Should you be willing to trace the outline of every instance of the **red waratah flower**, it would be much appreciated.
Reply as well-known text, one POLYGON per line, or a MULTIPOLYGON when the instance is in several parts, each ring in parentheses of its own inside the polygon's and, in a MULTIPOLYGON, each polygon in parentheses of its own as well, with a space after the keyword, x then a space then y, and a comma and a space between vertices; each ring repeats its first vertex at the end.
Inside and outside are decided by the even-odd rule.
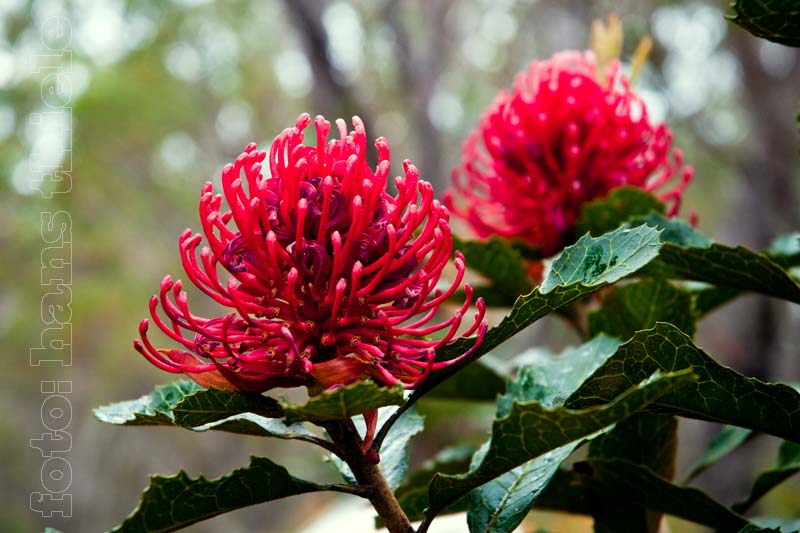
POLYGON ((550 60, 533 62, 528 70, 519 74, 511 91, 502 91, 463 145, 462 162, 453 172, 454 190, 445 195, 445 203, 452 212, 466 220, 480 238, 494 234, 520 240, 548 257, 571 242, 575 223, 585 202, 606 196, 615 187, 630 185, 658 193, 659 198, 668 204, 670 217, 678 211, 682 193, 692 176, 691 167, 682 168, 682 152, 671 149, 672 132, 662 124, 651 124, 643 101, 631 90, 628 79, 621 74, 619 61, 612 62, 600 77, 593 52, 569 52, 556 53, 550 60))
MULTIPOLYGON (((203 236, 186 229, 179 239, 183 265, 191 282, 231 312, 222 317, 202 318, 191 313, 180 281, 165 277, 159 295, 151 297, 151 317, 164 333, 182 345, 182 349, 156 349, 147 336, 148 319, 140 323, 141 341, 134 342, 136 349, 160 369, 186 374, 202 385, 261 392, 276 387, 320 385, 330 389, 368 376, 380 384, 415 387, 431 372, 456 361, 435 362, 435 349, 452 342, 472 299, 472 288, 465 284, 466 301, 448 320, 430 324, 441 304, 459 288, 466 268, 462 254, 455 252, 455 279, 444 291, 436 287, 453 251, 448 210, 435 199, 431 184, 419 179, 418 171, 409 161, 404 162, 405 177, 395 177, 396 196, 386 190, 390 167, 389 145, 383 137, 375 141, 379 160, 374 171, 366 163, 366 134, 361 120, 353 118, 354 130, 348 133, 344 120, 336 121, 342 138, 326 142, 331 124, 322 117, 315 118, 316 146, 303 145, 304 133, 312 120, 306 113, 274 140, 268 158, 269 177, 262 174, 262 163, 268 154, 252 145, 222 172, 222 188, 229 210, 223 210, 223 195, 213 195, 211 182, 203 186, 199 211, 207 245, 198 250, 203 236), (231 275, 226 281, 219 278, 220 267, 231 275), (426 336, 444 330, 439 341, 426 336)), ((483 301, 478 299, 474 323, 463 335, 478 333, 479 344, 486 329, 483 301)))

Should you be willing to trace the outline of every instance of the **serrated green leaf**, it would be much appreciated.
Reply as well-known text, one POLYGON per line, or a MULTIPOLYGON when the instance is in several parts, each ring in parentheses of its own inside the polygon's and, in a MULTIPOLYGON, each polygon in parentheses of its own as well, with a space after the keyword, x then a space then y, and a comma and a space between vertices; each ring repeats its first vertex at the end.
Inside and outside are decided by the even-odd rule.
POLYGON ((230 416, 230 417, 189 428, 195 431, 201 432, 211 430, 223 431, 233 433, 287 439, 302 439, 315 435, 306 428, 304 424, 298 423, 289 426, 282 419, 270 418, 246 412, 230 416))
POLYGON ((660 214, 652 213, 644 217, 634 218, 626 224, 629 226, 635 226, 644 223, 661 230, 660 238, 662 242, 674 245, 683 248, 709 248, 713 246, 714 242, 709 238, 698 231, 686 222, 682 220, 674 218, 668 218, 660 214))
POLYGON ((703 287, 692 288, 690 292, 694 301, 694 308, 695 314, 699 317, 705 315, 738 297, 742 292, 740 289, 728 287, 718 287, 711 285, 703 284, 703 287))
POLYGON ((132 425, 170 425, 198 431, 216 430, 243 434, 274 437, 286 439, 305 438, 313 435, 301 424, 287 425, 278 418, 283 416, 283 411, 275 399, 257 394, 203 388, 192 381, 182 380, 170 384, 157 387, 152 393, 135 400, 126 401, 95 409, 95 416, 102 421, 115 424, 132 425))
POLYGON ((544 490, 534 502, 534 508, 543 510, 574 514, 591 515, 594 510, 591 506, 588 492, 583 488, 575 472, 562 469, 557 470, 544 490))
POLYGON ((473 489, 523 464, 552 450, 586 438, 627 417, 693 378, 688 371, 655 377, 630 389, 608 404, 576 412, 563 407, 547 409, 537 402, 514 403, 507 417, 494 420, 491 433, 492 437, 484 458, 478 466, 466 474, 455 476, 435 475, 429 487, 429 516, 433 516, 450 504, 455 502, 473 489))
POLYGON ((512 336, 551 312, 564 308, 579 298, 597 291, 640 269, 656 257, 661 246, 658 230, 644 225, 633 228, 620 228, 600 237, 583 236, 575 245, 566 248, 554 260, 541 285, 528 294, 518 298, 509 314, 496 326, 487 331, 480 346, 475 347, 476 337, 462 338, 436 352, 437 361, 451 360, 473 350, 469 356, 434 373, 411 395, 411 402, 416 400, 512 336))
POLYGON ((283 401, 282 405, 287 425, 302 421, 321 423, 338 420, 343 420, 385 406, 402 404, 404 399, 403 387, 385 387, 370 381, 360 381, 311 397, 305 405, 296 405, 283 401))
POLYGON ((687 482, 718 461, 732 452, 737 449, 751 438, 754 434, 750 429, 733 426, 723 426, 719 433, 713 438, 705 449, 701 457, 690 469, 686 477, 687 482))
POLYGON ((787 272, 766 255, 749 250, 743 247, 732 247, 713 243, 686 223, 676 219, 667 219, 657 214, 652 214, 629 224, 638 224, 643 222, 663 230, 661 238, 664 243, 660 251, 658 259, 647 266, 644 272, 666 278, 683 279, 701 281, 720 286, 757 292, 795 302, 800 304, 800 286, 791 278, 787 272))
POLYGON ((508 533, 515 530, 524 519, 533 505, 535 500, 544 489, 561 464, 580 445, 578 441, 543 454, 537 458, 507 472, 469 493, 469 506, 467 514, 467 522, 471 533, 481 532, 508 533))
POLYGON ((540 287, 542 293, 548 293, 560 287, 564 287, 579 283, 586 286, 594 286, 612 283, 642 268, 654 258, 659 251, 660 231, 645 224, 630 228, 620 228, 599 237, 584 236, 574 245, 565 249, 554 261, 540 287))
MULTIPOLYGON (((764 253, 768 257, 776 264, 787 270, 788 275, 797 282, 800 282, 800 277, 789 269, 800 267, 800 232, 777 237, 764 253)), ((742 291, 736 288, 726 287, 719 287, 703 284, 696 284, 701 286, 691 288, 691 293, 695 301, 695 311, 698 316, 704 315, 736 298, 742 291)))
POLYGON ((424 429, 424 417, 418 414, 413 406, 403 414, 392 427, 382 444, 380 452, 381 461, 380 466, 389 487, 394 490, 401 486, 404 481, 408 472, 409 450, 409 440, 424 429))
POLYGON ((593 459, 622 459, 643 465, 662 477, 669 480, 674 473, 674 456, 677 445, 677 420, 672 416, 667 415, 637 414, 616 424, 613 429, 593 441, 590 445, 588 458, 593 459))
MULTIPOLYGON (((560 405, 598 366, 614 353, 619 343, 616 339, 601 336, 579 347, 569 349, 559 356, 550 356, 541 352, 530 352, 519 357, 525 364, 514 379, 509 381, 506 394, 499 398, 496 418, 500 419, 509 415, 515 403, 537 402, 546 408, 553 408, 560 405)), ((522 522, 538 496, 543 491, 561 463, 581 444, 580 440, 552 450, 509 471, 470 492, 467 519, 471 532, 511 532, 522 522)), ((474 470, 484 459, 490 443, 486 442, 472 460, 474 470)))
POLYGON ((789 234, 780 236, 773 240, 773 241, 765 253, 776 263, 785 268, 800 266, 800 232, 796 232, 789 234))
POLYGON ((453 237, 454 250, 460 250, 464 256, 467 266, 491 280, 495 288, 512 298, 527 293, 534 287, 525 269, 520 252, 507 241, 494 236, 486 241, 466 241, 453 237))
POLYGON ((629 186, 623 186, 613 190, 607 197, 584 203, 581 208, 581 215, 576 224, 575 236, 580 236, 588 232, 593 236, 597 236, 615 229, 633 217, 643 216, 653 212, 664 213, 664 205, 653 195, 637 187, 629 186))
MULTIPOLYGON (((379 466, 389 487, 394 490, 401 486, 405 479, 408 470, 409 440, 424 429, 424 417, 417 413, 415 406, 411 408, 404 412, 392 427, 381 445, 379 466)), ((330 459, 348 483, 355 484, 356 480, 347 464, 338 457, 331 455, 330 459)), ((395 408, 386 407, 379 410, 378 427, 382 426, 395 410, 395 408)), ((355 419, 355 426, 362 438, 366 430, 366 426, 362 419, 355 419)))
POLYGON ((800 394, 790 386, 763 382, 754 378, 745 377, 734 370, 720 364, 692 343, 692 339, 669 323, 658 323, 654 328, 640 332, 620 347, 567 401, 566 405, 574 409, 585 408, 606 402, 656 372, 671 372, 683 369, 689 370, 698 376, 697 382, 663 396, 653 405, 670 413, 745 427, 791 440, 800 441, 800 394))
MULTIPOLYGON (((602 332, 624 339, 630 338, 639 330, 651 328, 659 321, 667 321, 690 333, 695 333, 695 319, 692 297, 688 292, 673 286, 665 280, 654 278, 615 287, 612 292, 604 297, 600 308, 588 316, 590 334, 602 332)), ((589 451, 589 458, 614 459, 624 459, 646 466, 666 479, 671 479, 674 474, 674 462, 677 445, 677 418, 668 415, 637 414, 619 423, 609 432, 592 441, 589 451)), ((600 494, 593 496, 592 500, 595 529, 596 533, 623 531, 658 532, 662 514, 626 502, 622 504, 600 494)))
MULTIPOLYGON (((612 354, 620 343, 617 339, 604 336, 599 336, 581 346, 570 348, 558 355, 553 355, 537 350, 529 350, 515 359, 514 364, 521 367, 514 385, 524 391, 528 400, 537 401, 548 407, 560 405, 580 384, 588 376, 612 354)), ((560 461, 554 461, 552 457, 542 457, 531 461, 473 491, 469 500, 482 496, 476 493, 487 488, 491 492, 496 483, 509 487, 516 481, 514 493, 505 499, 499 523, 511 523, 503 517, 507 513, 522 512, 522 507, 516 507, 527 499, 534 501, 540 492, 525 491, 539 483, 548 487, 547 480, 540 477, 543 473, 548 475, 554 471, 560 461)), ((398 495, 402 506, 412 520, 421 519, 428 504, 427 485, 436 471, 432 470, 413 487, 398 495)), ((511 392, 498 399, 498 417, 507 415, 513 403, 513 396, 520 396, 511 392)), ((465 456, 456 468, 438 470, 445 474, 453 474, 466 471, 470 463, 469 456, 465 456)), ((443 513, 465 511, 468 498, 446 508, 443 513)), ((567 454, 578 442, 564 447, 553 454, 563 453, 567 454)))
MULTIPOLYGON (((524 388, 526 401, 536 401, 548 408, 561 406, 572 393, 598 368, 610 357, 614 354, 621 343, 618 339, 601 334, 580 346, 567 348, 561 354, 553 355, 537 349, 528 350, 515 358, 515 362, 521 366, 516 378, 511 382, 516 390, 524 388)), ((498 399, 498 417, 506 417, 514 401, 523 397, 521 392, 515 396, 509 393, 498 399)))
POLYGON ((126 533, 143 533, 175 531, 184 527, 229 511, 294 495, 331 489, 329 485, 322 485, 292 477, 285 468, 265 458, 252 457, 249 466, 238 469, 227 475, 216 479, 209 480, 202 476, 193 478, 183 471, 174 476, 153 475, 138 507, 115 531, 126 533))
POLYGON ((782 533, 796 533, 800 532, 800 520, 786 519, 780 519, 764 517, 759 517, 751 520, 751 522, 757 526, 764 528, 769 528, 764 531, 774 531, 782 533))
POLYGON ((727 17, 735 23, 754 35, 769 40, 789 46, 800 47, 800 5, 794 0, 731 0, 731 12, 727 17))
POLYGON ((748 521, 714 500, 698 489, 678 486, 659 476, 645 466, 622 459, 594 459, 582 464, 578 477, 585 488, 618 501, 622 504, 633 504, 682 518, 723 531, 736 531, 748 525, 748 521))
MULTIPOLYGON (((674 474, 675 455, 677 448, 677 420, 674 416, 640 413, 626 419, 616 424, 614 428, 591 442, 588 455, 589 460, 613 460, 622 459, 645 467, 666 480, 670 480, 674 474)), ((593 513, 596 532, 638 531, 655 533, 659 531, 662 516, 659 512, 627 502, 619 502, 604 494, 593 494, 592 499, 593 513)))
MULTIPOLYGON (((395 491, 395 496, 411 521, 421 520, 424 516, 424 511, 428 504, 428 486, 435 473, 450 474, 455 474, 467 471, 470 465, 471 459, 476 451, 476 446, 469 444, 462 444, 445 448, 434 457, 425 462, 418 470, 409 475, 405 482, 395 491)), ((447 512, 458 512, 466 510, 466 500, 461 505, 447 510, 447 512)))
POLYGON ((174 405, 172 410, 176 424, 192 428, 228 418, 241 413, 250 413, 269 418, 279 418, 283 416, 283 411, 277 401, 273 398, 251 393, 227 391, 213 388, 198 391, 181 399, 178 403, 174 405))
POLYGON ((778 485, 800 471, 800 443, 788 441, 783 441, 780 446, 778 451, 778 455, 774 464, 771 468, 759 474, 754 483, 748 497, 744 500, 733 505, 732 509, 741 513, 745 512, 757 501, 763 496, 778 485))
POLYGON ((96 408, 92 411, 97 419, 103 422, 122 425, 174 425, 172 410, 182 399, 204 389, 194 381, 180 380, 172 383, 155 387, 152 393, 143 396, 137 399, 120 402, 96 408))
POLYGON ((657 321, 670 322, 688 334, 693 335, 695 330, 695 320, 692 297, 687 291, 680 289, 661 279, 651 278, 616 287, 604 297, 600 308, 588 315, 590 337, 602 333, 624 339, 630 338, 636 331, 653 327, 657 321))
MULTIPOLYGON (((542 284, 527 295, 518 298, 508 316, 487 332, 483 341, 469 359, 434 374, 428 379, 429 386, 437 384, 544 316, 625 277, 642 268, 657 256, 660 248, 659 231, 645 225, 632 228, 620 228, 600 237, 583 236, 575 245, 565 248, 553 262, 542 284)), ((475 338, 459 340, 437 351, 437 360, 448 360, 460 356, 474 345, 475 338)))
POLYGON ((506 380, 498 364, 496 364, 489 354, 465 368, 460 372, 438 385, 428 394, 427 398, 455 401, 495 401, 498 395, 504 393, 506 388, 506 380))
MULTIPOLYGON (((581 514, 597 514, 599 502, 593 497, 597 495, 616 499, 618 508, 643 507, 710 526, 718 531, 735 531, 744 525, 752 525, 744 518, 709 497, 698 489, 674 485, 645 466, 625 459, 595 459, 576 463, 572 471, 559 470, 545 491, 536 502, 535 508, 581 514)), ((617 531, 631 531, 630 528, 617 531)), ((601 500, 600 504, 607 503, 601 500)))

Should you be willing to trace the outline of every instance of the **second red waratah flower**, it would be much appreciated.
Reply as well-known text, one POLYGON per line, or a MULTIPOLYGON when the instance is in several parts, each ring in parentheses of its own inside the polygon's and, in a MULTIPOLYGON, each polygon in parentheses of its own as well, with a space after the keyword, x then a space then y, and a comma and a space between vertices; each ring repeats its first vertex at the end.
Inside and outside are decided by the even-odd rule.
POLYGON ((651 123, 643 101, 631 90, 629 81, 621 74, 619 61, 614 61, 601 73, 592 52, 569 52, 556 53, 550 60, 533 62, 528 70, 519 74, 511 91, 502 91, 463 146, 461 165, 454 170, 454 189, 444 197, 448 208, 467 222, 479 237, 498 235, 522 241, 547 257, 572 242, 575 223, 585 202, 604 197, 618 186, 629 185, 657 193, 660 199, 668 204, 669 214, 674 215, 680 206, 681 196, 692 175, 691 168, 682 168, 681 151, 671 148, 672 134, 665 125, 651 123))
MULTIPOLYGON (((152 319, 164 333, 182 346, 178 349, 156 349, 148 337, 149 320, 142 320, 135 348, 159 368, 174 373, 184 373, 202 385, 261 392, 276 387, 315 385, 331 388, 369 377, 382 384, 415 387, 432 372, 455 361, 435 362, 435 350, 452 342, 471 306, 472 288, 462 285, 466 296, 462 306, 444 321, 432 323, 441 304, 461 287, 466 264, 460 253, 455 252, 455 279, 442 290, 437 287, 453 248, 447 209, 436 200, 430 183, 420 180, 417 169, 407 160, 404 164, 405 176, 395 178, 397 195, 387 193, 390 164, 389 146, 383 137, 375 141, 379 161, 373 171, 366 162, 366 132, 359 118, 353 118, 354 130, 349 132, 343 120, 336 121, 341 138, 326 142, 331 124, 320 116, 315 119, 316 145, 303 145, 304 131, 312 122, 305 114, 275 139, 268 154, 252 145, 222 172, 222 188, 229 210, 223 210, 223 195, 213 193, 211 182, 203 186, 200 207, 201 224, 208 246, 199 247, 204 237, 187 229, 179 239, 184 269, 193 284, 231 312, 222 317, 202 318, 191 313, 180 281, 165 277, 159 294, 149 301, 152 319), (222 281, 219 271, 227 271, 230 277, 222 281), (440 332, 438 341, 427 338, 440 332)), ((486 330, 483 302, 479 298, 473 323, 461 335, 478 333, 477 346, 486 330)))

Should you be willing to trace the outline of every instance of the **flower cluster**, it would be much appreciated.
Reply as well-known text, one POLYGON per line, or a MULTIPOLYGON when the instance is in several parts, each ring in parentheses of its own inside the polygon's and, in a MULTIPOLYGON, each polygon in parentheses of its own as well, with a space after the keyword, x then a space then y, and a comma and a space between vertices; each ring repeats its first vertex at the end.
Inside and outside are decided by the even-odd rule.
POLYGON ((547 61, 535 62, 516 78, 512 91, 502 91, 463 146, 462 163, 453 171, 454 190, 445 195, 445 203, 452 212, 466 221, 480 238, 494 234, 520 240, 546 256, 553 254, 569 243, 583 203, 606 196, 615 187, 629 184, 656 193, 669 207, 669 214, 674 215, 679 209, 682 193, 692 176, 691 167, 682 168, 681 151, 671 149, 672 133, 664 125, 650 123, 644 103, 630 88, 629 81, 621 74, 619 61, 614 61, 600 74, 592 52, 559 52, 547 61))
MULTIPOLYGON (((376 139, 378 162, 374 170, 367 163, 366 134, 361 120, 353 118, 354 131, 348 132, 343 120, 336 121, 341 138, 327 142, 331 124, 322 117, 315 118, 316 145, 303 145, 304 131, 312 122, 306 113, 275 139, 268 154, 252 145, 222 172, 222 188, 229 210, 223 209, 223 195, 215 195, 209 182, 201 190, 200 215, 207 246, 200 247, 203 237, 187 229, 179 238, 183 266, 192 283, 230 312, 222 317, 204 318, 191 314, 181 282, 167 276, 150 302, 151 318, 163 332, 183 347, 179 349, 156 349, 148 337, 149 320, 142 320, 135 348, 160 369, 185 374, 201 384, 260 392, 276 387, 320 385, 330 389, 368 376, 382 384, 415 387, 432 372, 457 360, 436 362, 435 350, 453 341, 472 302, 472 288, 464 284, 465 303, 445 321, 431 324, 441 304, 461 287, 466 263, 456 251, 454 280, 443 290, 436 287, 453 251, 448 210, 435 199, 431 184, 419 179, 418 171, 409 161, 404 162, 405 177, 395 177, 396 196, 386 192, 391 162, 386 139, 376 139), (219 279, 222 268, 230 274, 227 280, 219 279), (441 331, 438 341, 427 337, 441 331), (264 176, 262 166, 268 167, 270 176, 264 176)), ((478 334, 477 347, 485 331, 483 301, 478 299, 474 322, 462 335, 478 334)))

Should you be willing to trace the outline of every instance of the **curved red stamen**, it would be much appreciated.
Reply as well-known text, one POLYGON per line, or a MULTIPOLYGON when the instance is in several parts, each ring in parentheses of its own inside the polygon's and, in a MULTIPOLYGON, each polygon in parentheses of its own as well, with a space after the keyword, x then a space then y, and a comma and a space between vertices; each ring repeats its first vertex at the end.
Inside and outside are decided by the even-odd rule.
MULTIPOLYGON (((199 211, 207 246, 202 246, 203 235, 185 231, 179 238, 181 261, 190 281, 218 303, 232 311, 223 317, 205 318, 192 314, 180 281, 165 277, 150 307, 153 320, 165 334, 188 350, 157 350, 147 337, 148 321, 144 321, 135 348, 153 364, 169 372, 183 372, 204 384, 229 384, 249 391, 321 383, 330 389, 368 376, 384 385, 415 386, 436 368, 435 349, 454 340, 472 301, 472 290, 465 285, 466 300, 451 317, 434 323, 439 307, 461 286, 465 268, 463 257, 456 253, 456 278, 443 289, 436 288, 453 252, 448 210, 435 199, 432 186, 419 178, 418 170, 406 160, 403 177, 395 177, 396 195, 387 191, 390 151, 385 138, 375 141, 379 162, 373 170, 366 162, 366 133, 360 118, 353 119, 353 132, 341 120, 336 123, 341 138, 325 142, 332 125, 320 116, 313 120, 318 137, 314 146, 303 144, 305 130, 311 123, 310 115, 300 115, 294 127, 286 129, 275 139, 268 153, 248 144, 244 153, 222 171, 222 194, 215 195, 209 182, 202 187, 199 211), (444 329, 445 335, 437 341, 425 336, 444 329)), ((479 299, 474 323, 466 327, 468 336, 477 331, 480 342, 485 307, 479 299)))

